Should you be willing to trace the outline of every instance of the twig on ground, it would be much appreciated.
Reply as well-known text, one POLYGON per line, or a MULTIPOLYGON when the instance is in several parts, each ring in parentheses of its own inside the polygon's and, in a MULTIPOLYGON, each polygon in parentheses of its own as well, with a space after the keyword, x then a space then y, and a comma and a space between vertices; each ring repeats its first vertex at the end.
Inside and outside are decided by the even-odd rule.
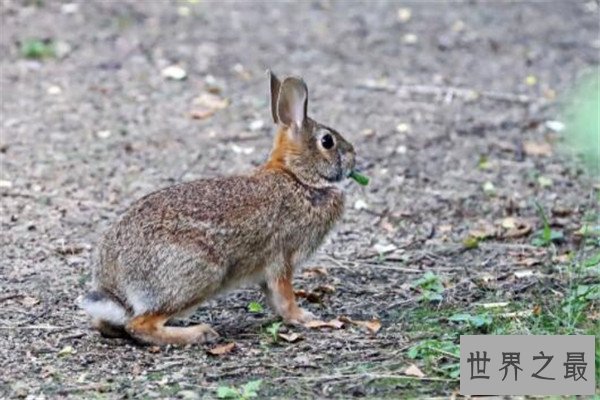
POLYGON ((15 298, 25 297, 24 296, 24 294, 14 293, 12 294, 6 295, 2 297, 0 297, 0 303, 5 302, 3 301, 11 300, 15 298))
POLYGON ((5 326, 0 326, 0 330, 48 330, 57 331, 66 330, 79 329, 74 326, 63 326, 41 325, 33 325, 17 326, 3 325, 5 326))
POLYGON ((283 376, 274 378, 273 381, 299 380, 306 381, 322 381, 341 380, 364 379, 368 380, 368 381, 380 379, 395 379, 406 380, 429 381, 454 382, 458 381, 458 379, 434 377, 417 377, 404 375, 384 374, 363 373, 361 374, 346 374, 330 375, 308 376, 283 376))

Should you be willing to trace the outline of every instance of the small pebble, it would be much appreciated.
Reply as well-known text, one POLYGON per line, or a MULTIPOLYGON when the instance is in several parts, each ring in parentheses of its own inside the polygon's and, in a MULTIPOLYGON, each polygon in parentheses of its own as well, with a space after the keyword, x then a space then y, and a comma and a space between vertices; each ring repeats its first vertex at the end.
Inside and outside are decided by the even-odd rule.
POLYGON ((262 120, 255 120, 250 123, 249 128, 252 131, 257 131, 262 129, 265 125, 264 121, 262 120))
POLYGON ((58 86, 57 85, 53 85, 47 88, 47 94, 52 95, 57 95, 62 93, 62 89, 58 86))
POLYGON ((232 144, 231 147, 232 151, 237 154, 241 154, 248 155, 253 153, 255 149, 253 148, 255 147, 242 147, 235 144, 232 144))
POLYGON ((359 199, 355 201, 354 205, 354 209, 359 210, 368 209, 368 205, 364 200, 360 199, 359 199))
POLYGON ((565 126, 565 124, 559 121, 553 120, 548 120, 550 121, 546 121, 545 126, 549 129, 556 132, 560 132, 564 130, 565 126))
POLYGON ((525 83, 529 86, 533 86, 537 84, 537 78, 533 75, 528 75, 525 80, 525 83))
POLYGON ((398 20, 402 23, 408 22, 411 18, 412 14, 412 12, 410 8, 399 8, 397 14, 398 20))
POLYGON ((410 33, 408 33, 403 36, 403 42, 406 44, 414 44, 418 42, 418 38, 416 34, 410 33))
POLYGON ((191 13, 190 8, 185 6, 180 6, 179 8, 178 6, 177 12, 179 16, 186 17, 190 15, 191 13))
POLYGON ((163 69, 161 73, 162 73, 163 77, 174 80, 182 80, 186 78, 187 76, 187 72, 181 67, 177 65, 172 65, 163 69))
POLYGON ((75 3, 66 3, 61 6, 61 12, 64 14, 73 14, 79 11, 79 4, 75 3))
POLYGON ((365 129, 360 133, 364 136, 368 138, 375 136, 376 133, 374 129, 368 128, 369 129, 365 129))
POLYGON ((201 398, 199 394, 198 393, 191 390, 182 390, 177 393, 177 394, 181 399, 188 400, 198 400, 201 398))
POLYGON ((396 131, 400 133, 405 133, 409 131, 410 129, 410 125, 406 123, 399 123, 396 127, 396 131))
POLYGON ((111 136, 111 132, 112 131, 108 130, 97 131, 96 135, 98 138, 105 139, 111 136))
POLYGON ((457 20, 452 26, 452 31, 456 32, 460 32, 464 30, 465 28, 465 23, 461 20, 457 20))

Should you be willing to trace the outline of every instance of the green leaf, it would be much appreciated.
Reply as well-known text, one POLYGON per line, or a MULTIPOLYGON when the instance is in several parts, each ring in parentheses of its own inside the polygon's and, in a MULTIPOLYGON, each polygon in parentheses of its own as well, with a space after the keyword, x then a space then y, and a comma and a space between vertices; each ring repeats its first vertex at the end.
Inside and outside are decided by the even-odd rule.
POLYGON ((243 397, 246 398, 251 398, 258 397, 258 392, 260 389, 262 382, 262 380, 252 380, 254 381, 250 381, 243 386, 243 397))
POLYGON ((36 39, 27 39, 22 43, 21 48, 21 53, 23 57, 34 59, 40 59, 49 57, 53 57, 55 54, 54 46, 52 42, 47 42, 42 40, 36 39))
POLYGON ((600 253, 597 254, 591 257, 583 262, 584 267, 586 267, 587 268, 596 266, 600 264, 600 253))
POLYGON ((237 399, 241 397, 241 396, 240 392, 236 389, 232 387, 224 386, 219 386, 217 389, 217 397, 220 399, 237 399))
POLYGON ((358 183, 363 186, 367 186, 369 182, 369 178, 367 176, 363 175, 356 171, 352 171, 349 176, 349 177, 353 179, 358 183))
POLYGON ((493 321, 492 317, 488 313, 479 314, 474 316, 470 314, 466 313, 459 313, 452 315, 449 319, 449 321, 458 322, 465 322, 474 327, 479 328, 491 325, 493 321))
POLYGON ((473 316, 470 322, 472 325, 478 328, 491 325, 493 321, 493 317, 488 314, 481 314, 479 315, 473 316))
POLYGON ((451 369, 449 374, 450 378, 451 378, 455 379, 460 377, 460 364, 458 363, 456 363, 451 365, 454 368, 451 369))
POLYGON ((463 240, 463 246, 467 249, 474 249, 479 247, 479 240, 477 237, 471 236, 469 236, 463 240))
POLYGON ((433 292, 426 291, 425 293, 424 291, 422 298, 429 301, 441 301, 443 300, 443 296, 441 294, 433 292))
POLYGON ((457 313, 459 314, 455 314, 449 318, 450 321, 457 322, 462 322, 469 321, 472 317, 471 315, 464 313, 457 313))
POLYGON ((259 313, 263 311, 263 307, 260 303, 253 301, 248 304, 248 311, 252 313, 259 313))
POLYGON ((280 328, 282 324, 281 322, 274 322, 266 329, 268 333, 272 336, 273 340, 276 341, 278 340, 278 335, 280 328))

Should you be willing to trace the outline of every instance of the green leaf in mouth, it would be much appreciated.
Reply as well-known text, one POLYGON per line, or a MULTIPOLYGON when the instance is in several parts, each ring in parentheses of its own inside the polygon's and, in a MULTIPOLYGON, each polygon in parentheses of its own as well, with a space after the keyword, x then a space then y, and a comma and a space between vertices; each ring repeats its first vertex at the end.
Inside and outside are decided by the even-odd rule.
POLYGON ((349 177, 353 179, 359 184, 363 186, 364 186, 368 185, 369 181, 369 179, 367 176, 363 175, 356 171, 352 171, 349 176, 349 177))

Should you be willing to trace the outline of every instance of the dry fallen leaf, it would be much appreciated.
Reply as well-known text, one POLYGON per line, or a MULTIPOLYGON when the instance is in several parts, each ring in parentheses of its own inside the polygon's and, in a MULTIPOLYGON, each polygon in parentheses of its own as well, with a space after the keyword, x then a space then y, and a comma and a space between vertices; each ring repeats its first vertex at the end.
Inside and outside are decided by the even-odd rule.
POLYGON ((194 119, 203 119, 207 118, 211 116, 217 111, 226 108, 229 104, 229 100, 212 93, 204 93, 199 96, 193 100, 194 109, 189 115, 194 119))
POLYGON ((294 343, 303 339, 299 334, 295 333, 283 334, 285 333, 280 333, 278 334, 279 338, 280 338, 288 342, 293 343, 294 343))
POLYGON ((531 310, 524 310, 522 311, 512 312, 500 314, 497 314, 501 317, 508 318, 512 318, 525 317, 529 316, 533 314, 533 311, 531 310))
POLYGON ((324 276, 328 275, 327 271, 324 268, 320 267, 313 267, 309 268, 305 268, 303 272, 303 276, 306 278, 310 278, 320 276, 324 276))
POLYGON ((295 291, 294 292, 295 296, 301 298, 305 298, 308 302, 313 303, 321 303, 323 297, 319 294, 314 292, 307 292, 306 290, 300 289, 295 291))
POLYGON ((68 356, 75 353, 75 351, 73 347, 69 345, 68 345, 64 347, 56 354, 60 357, 67 356, 68 356))
POLYGON ((308 322, 303 325, 307 328, 314 329, 324 328, 341 329, 344 325, 344 323, 338 319, 333 319, 329 321, 314 320, 308 322))
POLYGON ((519 221, 515 221, 515 227, 508 229, 506 233, 503 234, 504 238, 510 238, 514 239, 522 237, 528 235, 532 230, 532 226, 526 222, 521 220, 517 220, 519 221))
POLYGON ((437 229, 440 233, 444 233, 451 232, 453 227, 451 226, 453 225, 439 225, 437 229))
POLYGON ((469 231, 468 236, 481 240, 488 238, 492 238, 497 235, 497 231, 493 224, 482 220, 477 223, 476 228, 469 231))
POLYGON ((523 144, 523 149, 526 154, 532 156, 548 156, 552 155, 552 148, 549 143, 545 142, 541 142, 525 141, 523 144))
POLYGON ((91 249, 91 246, 87 244, 70 244, 64 245, 64 244, 55 248, 55 252, 60 255, 73 255, 78 254, 87 249, 91 249))
POLYGON ((220 96, 210 93, 204 93, 199 96, 193 100, 194 105, 211 109, 218 110, 226 108, 229 104, 229 100, 220 97, 220 96))
POLYGON ((28 296, 23 296, 19 301, 23 306, 27 307, 31 307, 36 305, 40 303, 40 300, 36 298, 28 296))
POLYGON ((541 261, 539 258, 529 257, 524 257, 516 262, 517 264, 521 266, 530 267, 541 263, 541 261))
POLYGON ((198 109, 191 112, 190 113, 190 117, 193 119, 199 119, 199 120, 208 118, 215 114, 216 110, 207 109, 205 108, 201 108, 203 109, 198 109))
POLYGON ((235 342, 232 342, 227 344, 218 346, 214 348, 208 350, 209 354, 217 356, 226 354, 230 352, 234 349, 236 345, 235 342))
POLYGON ((516 226, 516 219, 513 217, 508 217, 501 220, 501 226, 506 229, 514 229, 516 226))
POLYGON ((528 277, 533 276, 534 272, 533 270, 523 270, 519 271, 514 271, 514 276, 519 279, 528 277))
POLYGON ((497 302, 493 303, 483 303, 478 305, 485 309, 496 308, 501 308, 505 307, 509 305, 509 302, 497 302))
POLYGON ((410 366, 405 369, 404 374, 408 376, 412 376, 416 377, 421 378, 425 377, 425 375, 415 364, 411 364, 410 366))
POLYGON ((570 262, 572 257, 571 253, 565 253, 565 254, 554 256, 556 257, 553 257, 552 261, 563 264, 566 264, 570 262))
POLYGON ((392 244, 376 243, 373 247, 373 248, 376 252, 380 254, 384 254, 392 252, 396 250, 397 250, 397 246, 392 244))
POLYGON ((378 332, 381 328, 381 323, 380 321, 376 319, 369 321, 364 321, 354 320, 344 316, 340 317, 339 316, 339 320, 343 322, 355 325, 361 327, 365 328, 370 332, 374 334, 378 332))
POLYGON ((336 290, 334 286, 332 285, 326 284, 324 285, 318 286, 318 287, 314 289, 314 291, 324 293, 330 294, 335 292, 336 290))

